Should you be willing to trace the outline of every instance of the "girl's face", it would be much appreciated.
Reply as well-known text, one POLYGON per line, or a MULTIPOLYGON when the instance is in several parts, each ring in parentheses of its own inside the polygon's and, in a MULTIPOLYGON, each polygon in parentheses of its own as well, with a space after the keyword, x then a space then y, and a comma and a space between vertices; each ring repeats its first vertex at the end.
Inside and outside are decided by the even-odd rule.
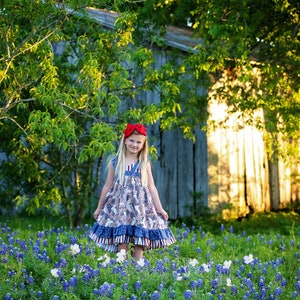
POLYGON ((132 134, 132 135, 128 137, 125 141, 126 150, 130 153, 133 154, 139 154, 139 153, 143 148, 145 141, 146 137, 142 135, 136 134, 132 134))

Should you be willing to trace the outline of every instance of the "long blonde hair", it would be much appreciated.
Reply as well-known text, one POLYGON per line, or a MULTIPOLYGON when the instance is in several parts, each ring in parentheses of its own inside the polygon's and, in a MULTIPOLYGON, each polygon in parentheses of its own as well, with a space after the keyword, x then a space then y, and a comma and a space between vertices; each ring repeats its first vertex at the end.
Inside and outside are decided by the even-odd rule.
MULTIPOLYGON (((126 165, 125 166, 126 151, 126 147, 125 142, 124 135, 123 135, 120 141, 119 147, 116 156, 117 154, 117 162, 116 166, 115 173, 121 183, 123 182, 124 178, 124 173, 126 165)), ((141 181, 143 186, 147 186, 148 182, 147 170, 148 158, 148 140, 146 135, 143 147, 138 156, 139 163, 140 167, 141 177, 141 181)), ((138 134, 135 130, 132 134, 138 134)))

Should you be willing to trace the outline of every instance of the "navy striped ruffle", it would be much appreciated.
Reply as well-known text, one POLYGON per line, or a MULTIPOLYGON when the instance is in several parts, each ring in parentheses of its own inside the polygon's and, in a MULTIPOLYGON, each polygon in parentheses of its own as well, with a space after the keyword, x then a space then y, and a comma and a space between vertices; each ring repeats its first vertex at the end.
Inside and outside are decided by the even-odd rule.
POLYGON ((163 229, 147 229, 132 225, 122 225, 118 227, 106 227, 102 226, 95 222, 89 236, 93 240, 95 241, 97 245, 107 251, 113 252, 117 252, 117 248, 119 243, 132 243, 135 245, 140 245, 147 249, 153 249, 157 248, 166 247, 174 243, 175 242, 175 238, 173 234, 169 228, 163 229))

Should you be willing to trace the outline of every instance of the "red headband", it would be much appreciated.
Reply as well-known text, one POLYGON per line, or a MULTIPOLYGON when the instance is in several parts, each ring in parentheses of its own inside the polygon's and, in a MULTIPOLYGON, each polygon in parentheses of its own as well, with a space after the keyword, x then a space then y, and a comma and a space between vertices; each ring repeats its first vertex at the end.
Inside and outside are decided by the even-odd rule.
POLYGON ((140 134, 146 136, 146 132, 147 128, 144 126, 140 124, 127 124, 126 129, 122 132, 124 133, 124 137, 125 139, 129 137, 129 136, 133 134, 134 131, 136 131, 140 134))

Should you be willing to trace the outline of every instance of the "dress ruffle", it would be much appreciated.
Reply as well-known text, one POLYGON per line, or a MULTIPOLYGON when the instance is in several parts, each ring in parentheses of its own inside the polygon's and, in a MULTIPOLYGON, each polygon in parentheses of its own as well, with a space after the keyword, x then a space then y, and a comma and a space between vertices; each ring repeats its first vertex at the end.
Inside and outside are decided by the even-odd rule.
POLYGON ((142 228, 136 226, 126 225, 122 225, 116 228, 112 227, 105 227, 95 223, 92 229, 90 234, 90 238, 95 241, 97 245, 106 251, 113 252, 117 252, 118 244, 123 243, 131 243, 135 245, 141 245, 145 249, 153 249, 165 247, 169 246, 175 242, 174 236, 170 229, 164 229, 150 230, 142 228))

